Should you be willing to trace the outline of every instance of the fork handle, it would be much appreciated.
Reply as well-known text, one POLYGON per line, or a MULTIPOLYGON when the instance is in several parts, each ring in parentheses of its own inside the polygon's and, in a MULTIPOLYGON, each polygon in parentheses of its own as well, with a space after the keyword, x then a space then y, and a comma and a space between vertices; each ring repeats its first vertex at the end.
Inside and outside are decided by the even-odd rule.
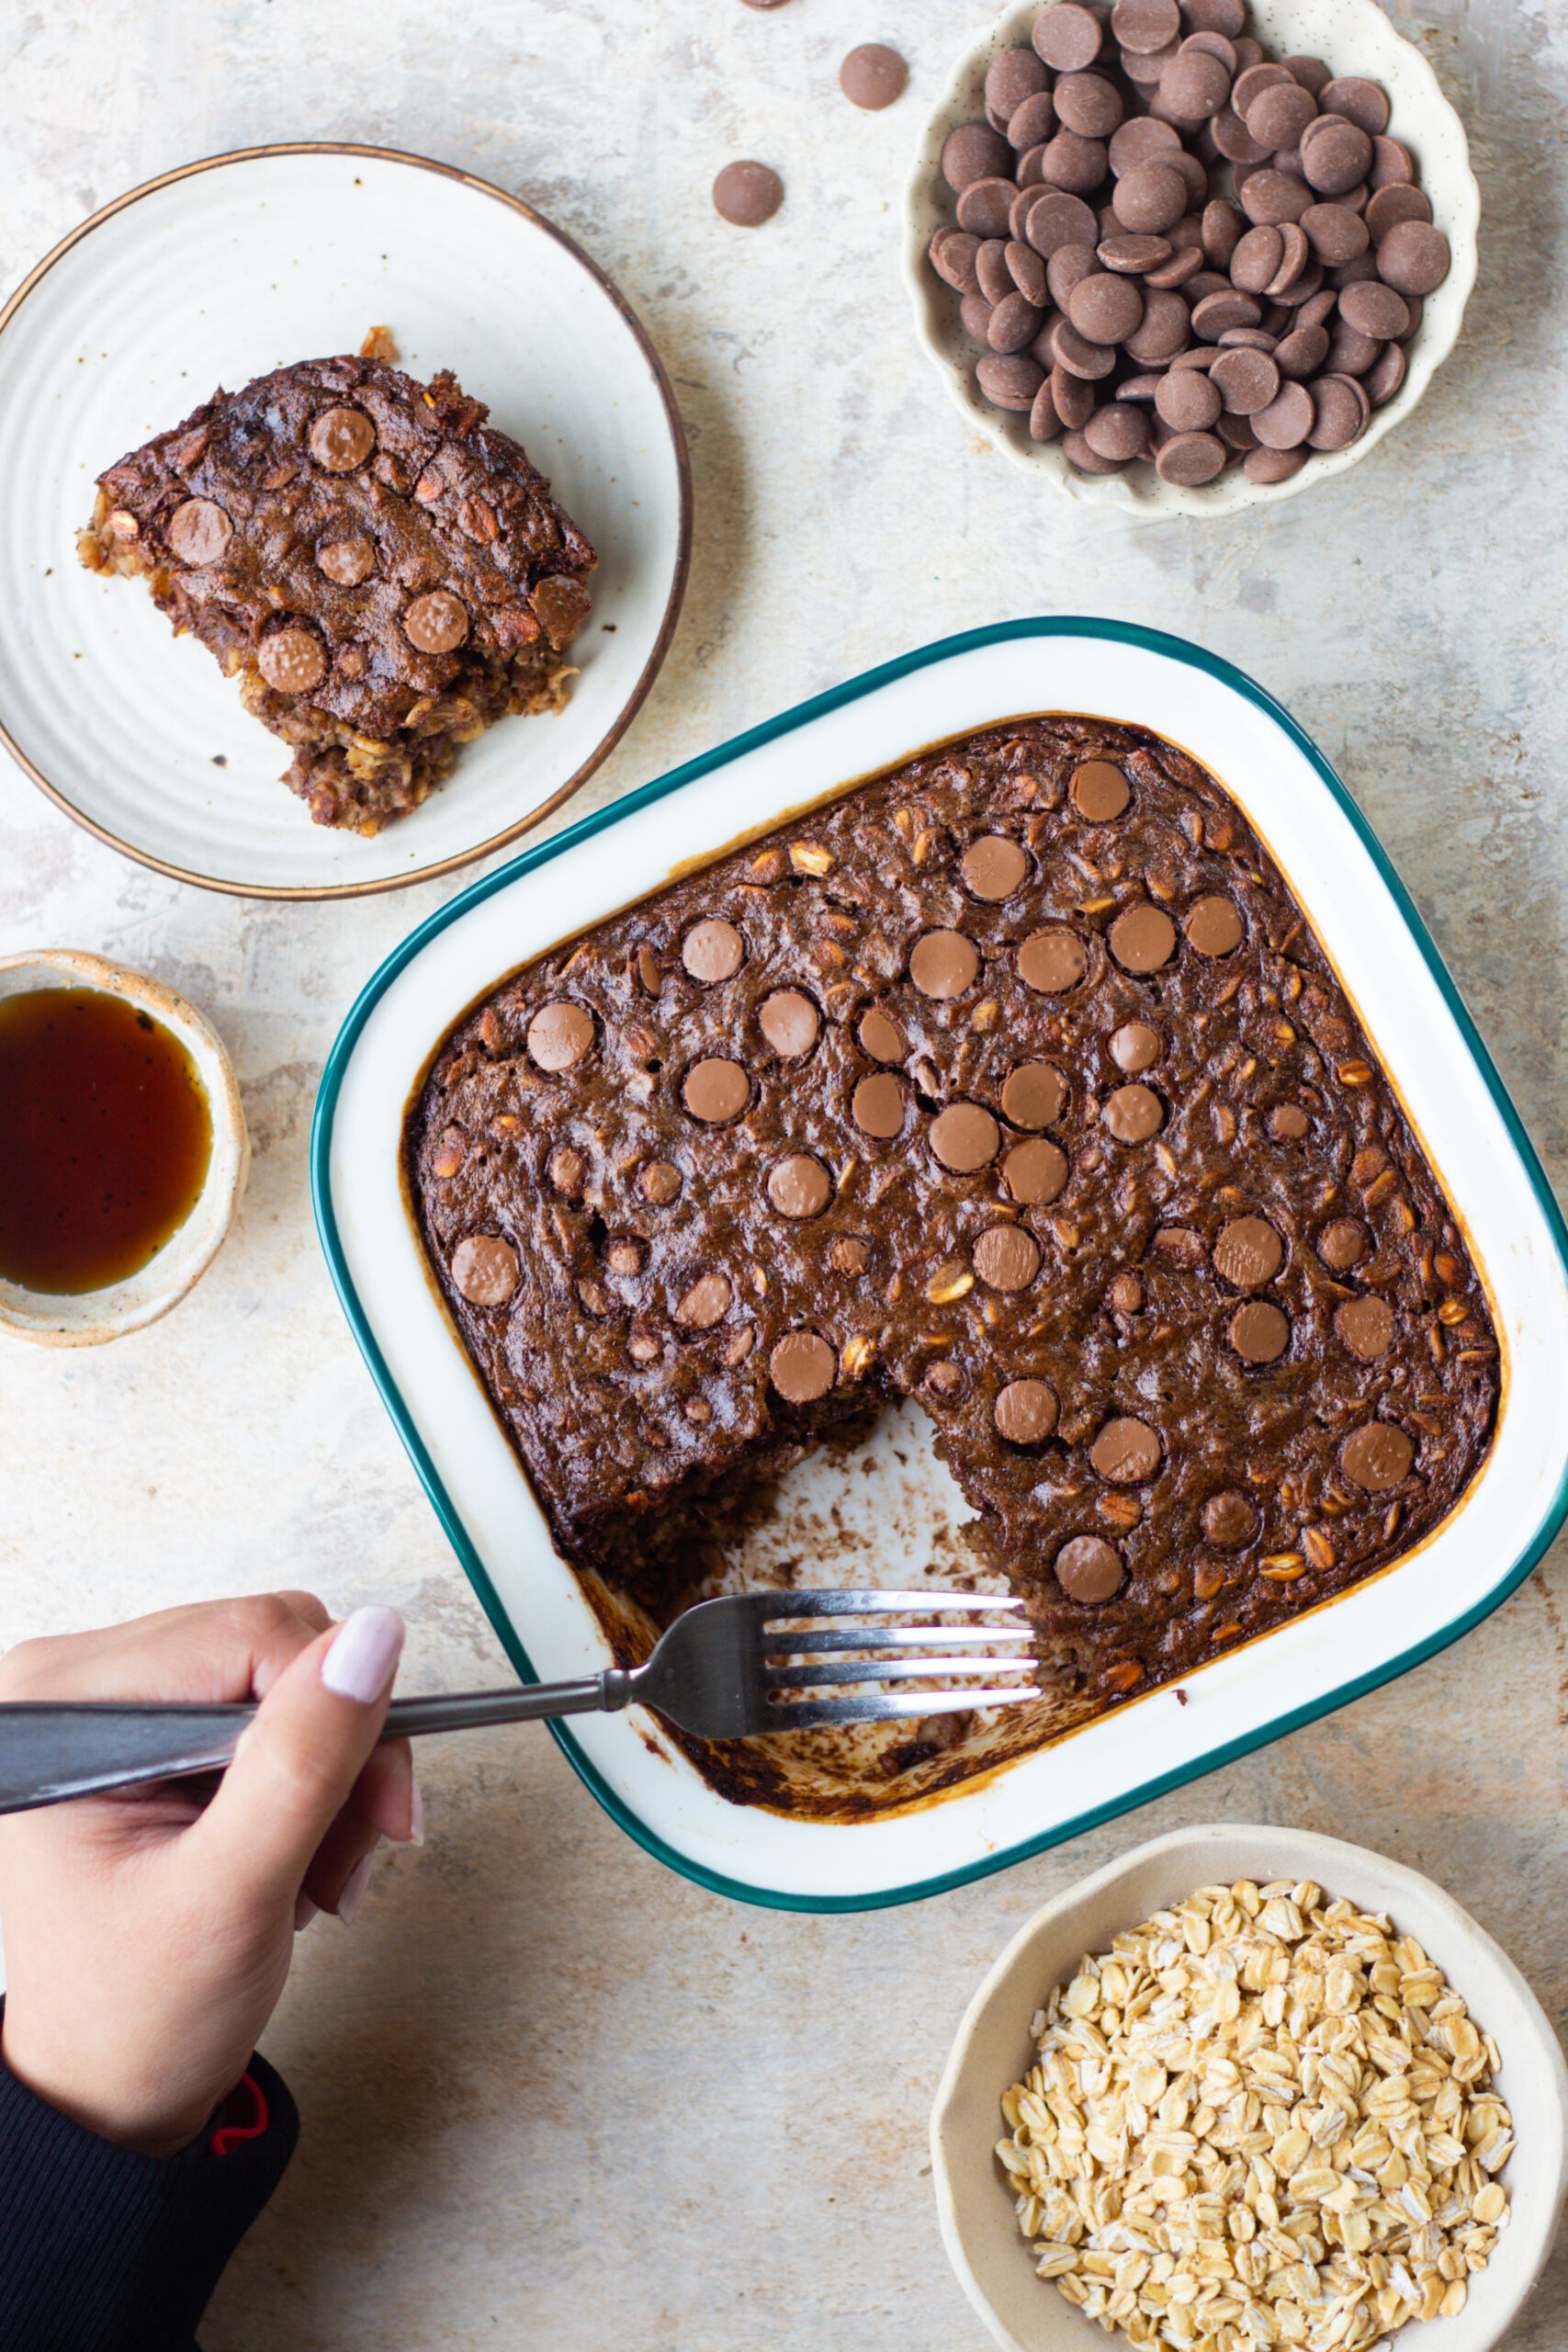
MULTIPOLYGON (((241 1736, 257 1711, 253 1703, 198 1705, 101 1702, 0 1704, 0 1815, 123 1787, 220 1770, 231 1762, 241 1736)), ((573 1681, 394 1700, 389 1710, 382 1740, 624 1707, 633 1695, 634 1674, 616 1668, 573 1681)))

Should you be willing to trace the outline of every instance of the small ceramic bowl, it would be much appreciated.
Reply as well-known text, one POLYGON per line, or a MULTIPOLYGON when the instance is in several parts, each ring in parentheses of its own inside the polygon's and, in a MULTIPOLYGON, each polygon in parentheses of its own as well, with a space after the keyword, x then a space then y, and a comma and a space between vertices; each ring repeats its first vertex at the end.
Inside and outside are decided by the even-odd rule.
POLYGON ((138 1273, 114 1284, 75 1295, 45 1294, 0 1279, 0 1327, 44 1345, 91 1346, 139 1329, 159 1318, 186 1295, 212 1261, 229 1230, 244 1188, 251 1154, 236 1076, 226 1048, 205 1017, 159 981, 88 953, 48 949, 0 958, 0 997, 63 987, 91 989, 122 998, 152 1016, 186 1046, 209 1102, 212 1124, 211 1153, 205 1182, 196 1205, 168 1242, 138 1273))
POLYGON ((1008 1945, 976 1992, 963 2020, 937 2095, 931 2128, 933 2177, 944 2245, 961 2284, 995 2340, 1010 2352, 1081 2352, 1104 2340, 1034 2269, 993 2148, 1004 2132, 999 2098, 1031 2064, 1030 2020, 1050 1988, 1072 1976, 1081 1957, 1204 1884, 1307 1879, 1371 1912, 1390 1914, 1398 1930, 1415 1936, 1499 2047, 1503 2062, 1496 2086, 1512 2112, 1518 2144, 1505 2177, 1513 2215, 1483 2272, 1472 2278, 1464 2312, 1420 2328, 1421 2352, 1482 2352, 1502 2342, 1547 2264, 1568 2191, 1568 2070, 1551 2024, 1519 1972, 1470 1916, 1430 1880, 1371 1850, 1300 1829, 1224 1824, 1194 1826, 1144 1844, 1047 1904, 1008 1945))
POLYGON ((1366 76, 1383 85, 1392 104, 1389 133, 1411 150, 1437 225, 1449 237, 1452 257, 1449 277, 1427 300, 1402 387, 1349 447, 1337 453, 1316 453, 1283 484, 1256 484, 1233 467, 1206 487, 1189 489, 1165 483, 1147 462, 1107 477, 1076 472, 1057 442, 1037 444, 1030 436, 1028 415, 996 410, 980 394, 974 374, 978 353, 962 328, 957 295, 936 277, 926 255, 932 232, 953 220, 953 198, 939 167, 944 139, 960 123, 983 119, 986 68, 1002 49, 1027 44, 1043 0, 1016 0, 960 57, 921 133, 907 186, 904 274, 914 309, 917 335, 964 419, 1023 470, 1052 481, 1076 499, 1152 519, 1180 514, 1213 517, 1286 498, 1346 471, 1413 413, 1437 368, 1454 348, 1476 272, 1480 201, 1462 125, 1423 54, 1397 32, 1375 0, 1249 0, 1248 28, 1272 61, 1297 53, 1322 57, 1336 73, 1366 76))

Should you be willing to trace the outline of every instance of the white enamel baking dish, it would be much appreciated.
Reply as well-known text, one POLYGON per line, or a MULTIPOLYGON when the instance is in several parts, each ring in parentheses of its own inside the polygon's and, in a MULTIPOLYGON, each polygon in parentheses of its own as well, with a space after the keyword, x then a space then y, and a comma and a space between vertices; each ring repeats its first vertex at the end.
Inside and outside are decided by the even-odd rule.
POLYGON ((1235 796, 1290 878, 1346 986, 1465 1226, 1489 1289, 1505 1352, 1505 1395, 1494 1447, 1459 1507, 1423 1547, 1378 1578, 1187 1679, 1185 1706, 1165 1688, 933 1803, 854 1825, 795 1819, 728 1804, 643 1717, 579 1717, 557 1730, 572 1762, 609 1811, 646 1848, 697 1882, 755 1903, 819 1910, 873 1906, 943 1890, 1077 1833, 1317 1716, 1419 1663, 1479 1622, 1523 1579, 1568 1511, 1568 1238, 1532 1148, 1425 929, 1364 820, 1320 753, 1265 692, 1231 666, 1183 640, 1112 621, 1051 617, 999 624, 908 655, 795 709, 631 794, 477 884, 416 931, 375 976, 347 1019, 322 1079, 311 1152, 318 1223, 333 1277, 360 1346, 457 1555, 522 1676, 570 1677, 609 1663, 604 1641, 431 1284, 399 1182, 401 1118, 434 1045, 464 1010, 508 971, 658 887, 681 866, 853 779, 895 764, 927 745, 1013 716, 1066 708, 1152 727, 1188 749, 1235 796))

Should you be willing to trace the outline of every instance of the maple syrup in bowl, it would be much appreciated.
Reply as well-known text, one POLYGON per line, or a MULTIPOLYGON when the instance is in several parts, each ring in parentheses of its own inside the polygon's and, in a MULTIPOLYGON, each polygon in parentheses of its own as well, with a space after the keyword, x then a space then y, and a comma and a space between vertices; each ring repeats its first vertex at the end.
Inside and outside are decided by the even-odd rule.
POLYGON ((237 1083, 223 1044, 199 1012, 158 982, 97 957, 66 950, 0 958, 0 1326, 50 1344, 92 1344, 142 1327, 168 1310, 204 1272, 225 1236, 243 1189, 249 1154, 237 1083))

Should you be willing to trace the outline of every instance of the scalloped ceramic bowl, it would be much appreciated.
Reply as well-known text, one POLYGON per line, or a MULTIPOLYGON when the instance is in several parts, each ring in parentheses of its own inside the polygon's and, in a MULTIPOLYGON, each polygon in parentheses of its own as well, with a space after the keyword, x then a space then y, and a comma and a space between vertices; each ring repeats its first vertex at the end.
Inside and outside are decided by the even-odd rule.
POLYGON ((201 1013, 158 980, 91 954, 68 950, 42 950, 0 957, 0 998, 47 989, 85 988, 120 997, 152 1016, 178 1039, 190 1057, 209 1105, 212 1125, 212 1148, 202 1191, 186 1218, 158 1252, 136 1275, 79 1295, 46 1294, 0 1278, 0 1328, 42 1344, 66 1347, 98 1344, 143 1328, 164 1316, 185 1296, 210 1264, 232 1224, 249 1171, 250 1148, 235 1070, 221 1039, 201 1013))
POLYGON ((1107 2339, 1035 2273, 993 2149, 1003 2132, 999 2097, 1031 2062, 1030 2019, 1049 1988, 1071 1976, 1082 1956, 1205 1883, 1311 1880, 1415 1935, 1500 2048, 1498 2090, 1512 2110, 1518 2145, 1505 2176, 1513 2215, 1485 2271, 1472 2278, 1464 2312, 1402 2333, 1400 2339, 1427 2352, 1483 2352, 1504 2341, 1549 2260, 1568 2191, 1568 2073, 1551 2025, 1518 1970, 1477 1923, 1435 1883, 1378 1853, 1302 1829, 1221 1824, 1192 1826, 1142 1845, 1054 1899, 1017 1933, 987 1973, 965 2012, 937 2094, 931 2126, 933 2183, 944 2246, 965 2294, 1005 2352, 1085 2352, 1107 2339))
POLYGON ((1317 453, 1284 484, 1257 485, 1233 468, 1206 488, 1186 489, 1163 482, 1151 465, 1139 464, 1114 477, 1076 473, 1058 444, 1032 441, 1027 415, 999 411, 983 400, 974 378, 976 349, 962 329, 957 297, 935 276, 925 256, 931 233, 953 218, 953 198, 939 170, 942 144, 954 126, 982 118, 985 71, 1001 49, 1027 43, 1042 0, 1018 0, 964 50, 925 125, 907 185, 903 266, 919 340, 963 417, 1022 470, 1053 481, 1075 499, 1148 519, 1182 514, 1214 517, 1286 498, 1347 471, 1414 412, 1438 368, 1454 347, 1476 274, 1480 199, 1462 124, 1421 51, 1398 33, 1374 0, 1250 0, 1248 28, 1272 60, 1294 53, 1321 56, 1340 73, 1363 74, 1382 84, 1392 102, 1390 132, 1413 151, 1420 183, 1453 252, 1450 276, 1427 302, 1402 388, 1373 417, 1360 438, 1338 453, 1317 453))

